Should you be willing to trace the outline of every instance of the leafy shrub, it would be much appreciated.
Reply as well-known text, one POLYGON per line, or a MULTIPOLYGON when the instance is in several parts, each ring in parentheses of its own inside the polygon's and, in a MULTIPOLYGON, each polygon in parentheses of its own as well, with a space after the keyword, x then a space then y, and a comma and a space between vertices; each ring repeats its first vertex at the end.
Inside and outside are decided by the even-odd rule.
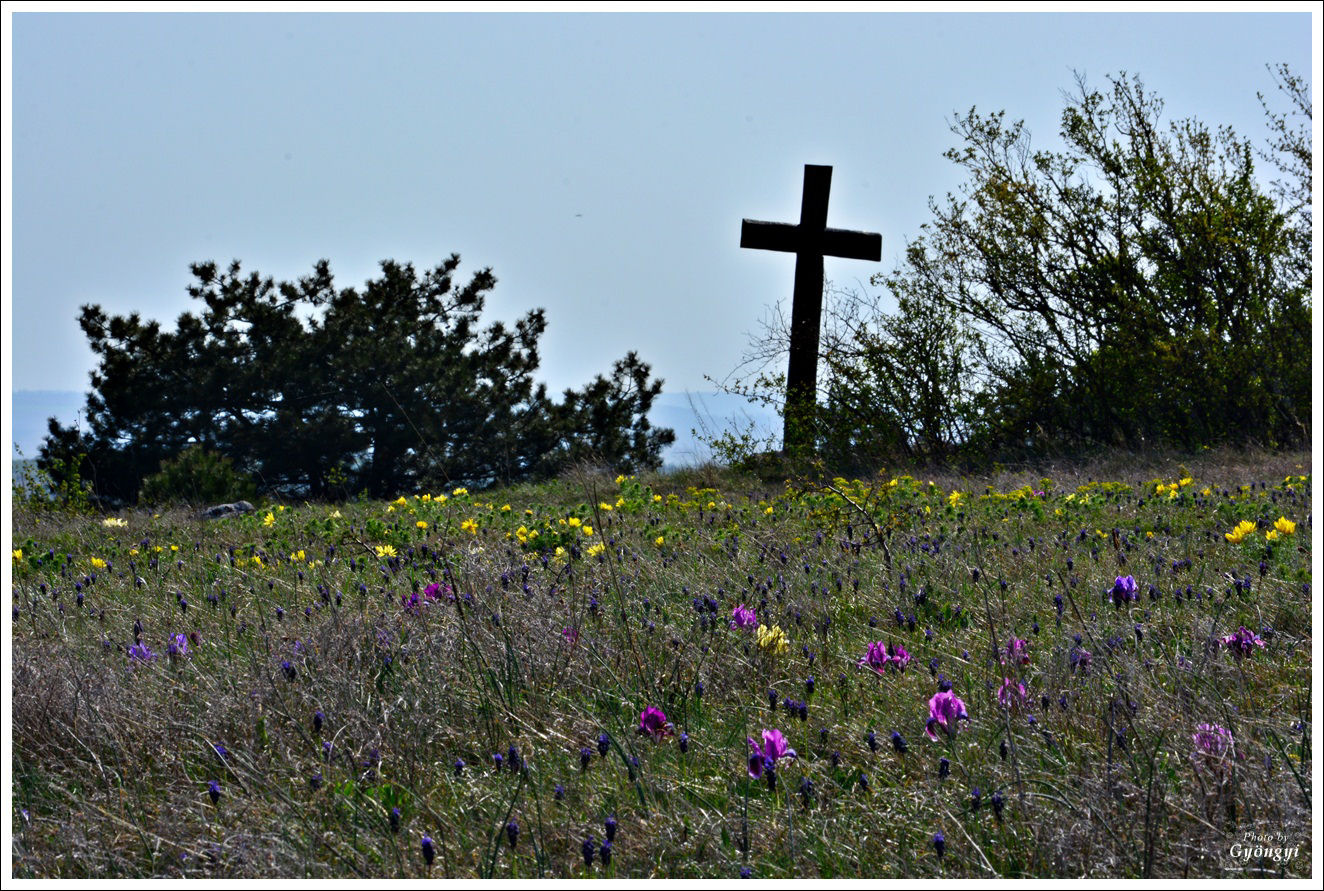
POLYGON ((236 470, 229 458, 195 444, 188 447, 172 459, 162 461, 159 472, 145 479, 139 497, 140 502, 148 504, 160 504, 181 502, 194 504, 227 502, 255 498, 256 486, 251 477, 236 470))

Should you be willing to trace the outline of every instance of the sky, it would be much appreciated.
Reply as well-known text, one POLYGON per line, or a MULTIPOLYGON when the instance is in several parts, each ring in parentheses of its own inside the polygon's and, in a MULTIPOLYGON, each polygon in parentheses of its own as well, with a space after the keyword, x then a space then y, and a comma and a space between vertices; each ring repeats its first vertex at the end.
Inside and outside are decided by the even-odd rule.
POLYGON ((547 310, 541 377, 553 391, 582 385, 633 349, 673 393, 708 390, 735 371, 770 307, 791 295, 794 255, 739 249, 741 219, 796 222, 805 163, 834 166, 828 226, 882 233, 881 263, 828 258, 825 276, 838 285, 871 291, 870 275, 891 270, 929 215, 928 198, 956 190, 964 179, 942 153, 957 143, 949 124, 972 107, 1026 121, 1036 147, 1055 148, 1063 97, 1080 73, 1100 88, 1109 74, 1135 73, 1164 101, 1168 120, 1191 117, 1262 140, 1267 133, 1257 92, 1277 98, 1267 65, 1285 62, 1312 80, 1312 17, 1303 3, 1274 12, 899 12, 871 6, 840 13, 175 13, 30 12, 19 3, 6 20, 6 182, 4 362, 10 390, 86 391, 94 359, 75 320, 83 303, 169 322, 192 307, 189 264, 207 259, 291 281, 327 258, 340 286, 360 286, 387 257, 427 269, 458 252, 463 276, 489 266, 497 277, 486 318, 512 321, 535 306, 547 310))

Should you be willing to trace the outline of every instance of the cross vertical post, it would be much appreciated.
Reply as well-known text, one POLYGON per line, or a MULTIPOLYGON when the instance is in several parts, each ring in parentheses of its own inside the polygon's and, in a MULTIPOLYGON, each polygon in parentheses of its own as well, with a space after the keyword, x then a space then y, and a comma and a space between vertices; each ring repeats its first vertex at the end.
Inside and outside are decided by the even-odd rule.
POLYGON ((796 253, 786 400, 784 418, 783 448, 787 454, 803 454, 812 450, 813 433, 809 423, 816 400, 825 255, 839 257, 877 261, 881 259, 881 234, 826 228, 832 166, 805 165, 800 222, 796 225, 743 219, 740 247, 796 253))

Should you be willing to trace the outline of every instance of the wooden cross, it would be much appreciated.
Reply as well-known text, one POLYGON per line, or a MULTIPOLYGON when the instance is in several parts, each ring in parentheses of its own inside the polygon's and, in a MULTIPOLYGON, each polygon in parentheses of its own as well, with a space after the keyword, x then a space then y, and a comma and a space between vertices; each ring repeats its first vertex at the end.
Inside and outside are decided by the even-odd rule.
POLYGON ((740 247, 796 253, 796 257, 783 445, 788 454, 805 452, 812 444, 812 433, 806 421, 815 402, 824 274, 824 256, 876 261, 881 260, 881 234, 826 228, 832 166, 806 165, 799 225, 743 219, 740 247))

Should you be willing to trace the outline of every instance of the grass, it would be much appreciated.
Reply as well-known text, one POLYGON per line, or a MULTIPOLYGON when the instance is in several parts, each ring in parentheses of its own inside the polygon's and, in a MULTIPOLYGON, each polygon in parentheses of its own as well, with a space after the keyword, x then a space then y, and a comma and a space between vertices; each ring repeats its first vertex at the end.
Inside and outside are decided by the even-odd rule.
POLYGON ((714 468, 618 480, 586 471, 549 484, 489 492, 404 493, 398 502, 263 506, 251 515, 204 522, 185 509, 88 518, 16 505, 12 528, 12 852, 15 877, 736 877, 746 868, 755 877, 1306 876, 1311 862, 1311 500, 1307 454, 1125 461, 965 479, 937 474, 789 486, 744 479, 714 468), (775 727, 799 756, 775 762, 775 786, 749 775, 749 739, 775 727), (732 609, 743 602, 787 637, 785 653, 759 647, 756 632, 731 628, 732 609), (945 678, 969 714, 928 739, 929 704, 945 678), (902 646, 912 658, 903 672, 858 665, 875 640, 902 646), (1222 755, 1198 754, 1193 737, 1203 723, 1225 727, 1235 742, 1222 755), (663 709, 672 733, 657 740, 637 733, 642 710, 663 709), (1264 641, 1243 658, 1221 640, 1244 627, 1264 641), (1118 577, 1133 576, 1139 599, 1115 603, 1111 592, 1118 577), (618 821, 608 865, 600 856, 607 817, 618 821), (1266 836, 1249 859, 1232 852, 1251 835, 1266 836), (1256 527, 1240 544, 1226 537, 1243 520, 1256 527), (1029 663, 1007 654, 1012 640, 1025 640, 1029 663), (156 655, 146 662, 129 654, 138 639, 156 655), (174 635, 185 635, 186 654, 167 654, 174 635), (1297 528, 1265 539, 1281 516, 1297 528), (433 839, 434 862, 423 859, 422 837, 433 839))

